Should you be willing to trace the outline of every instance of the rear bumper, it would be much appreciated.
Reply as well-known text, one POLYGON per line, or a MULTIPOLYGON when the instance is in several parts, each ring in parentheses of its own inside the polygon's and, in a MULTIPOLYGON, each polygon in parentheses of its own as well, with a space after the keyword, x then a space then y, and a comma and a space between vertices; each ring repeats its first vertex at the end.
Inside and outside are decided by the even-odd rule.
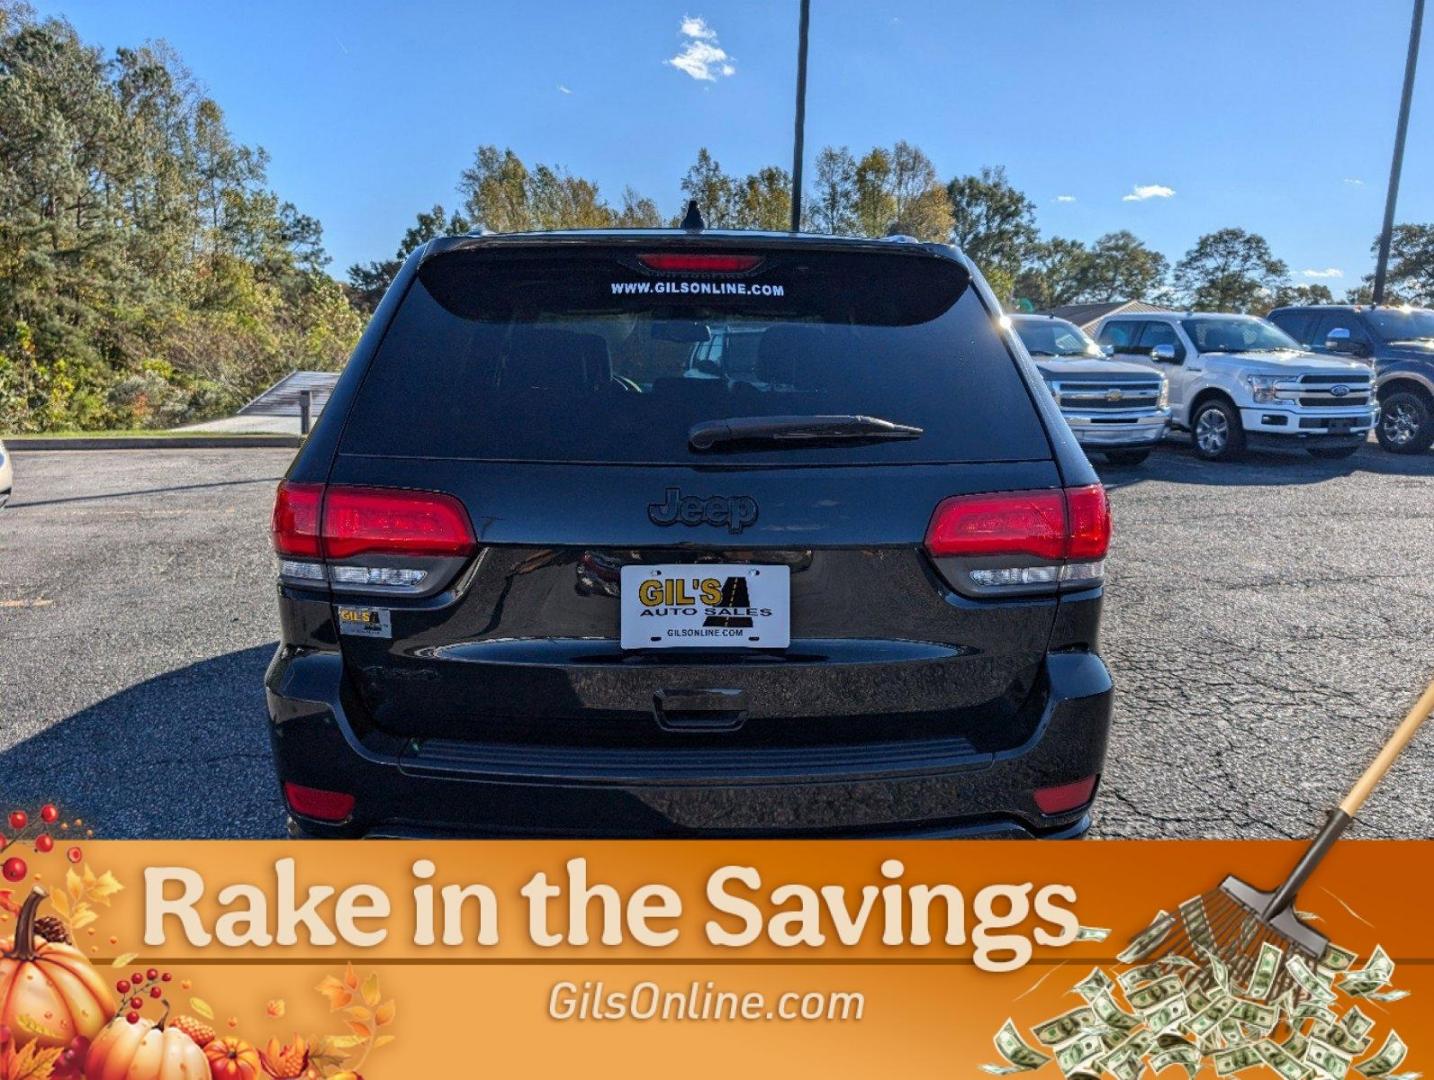
POLYGON ((1030 738, 1011 750, 981 753, 959 738, 867 746, 794 748, 781 751, 565 749, 408 740, 356 730, 345 707, 342 663, 337 653, 280 648, 265 678, 272 742, 280 780, 355 795, 354 812, 340 825, 296 817, 300 830, 318 836, 583 836, 587 837, 718 836, 926 836, 1073 837, 1089 828, 1089 805, 1047 816, 1036 807, 1033 791, 1100 774, 1103 768, 1112 698, 1112 680, 1098 655, 1081 651, 1047 656, 1044 707, 1030 738))
POLYGON ((1167 409, 1151 413, 1091 412, 1062 412, 1078 442, 1083 447, 1114 449, 1126 447, 1146 447, 1155 445, 1164 437, 1170 425, 1170 414, 1167 409))

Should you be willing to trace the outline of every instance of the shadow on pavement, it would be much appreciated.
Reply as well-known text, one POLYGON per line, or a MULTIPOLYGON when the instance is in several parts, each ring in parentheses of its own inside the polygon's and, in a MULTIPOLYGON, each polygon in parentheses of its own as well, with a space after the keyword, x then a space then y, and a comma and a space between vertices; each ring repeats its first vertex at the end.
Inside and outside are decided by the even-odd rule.
POLYGON ((284 818, 269 747, 262 677, 277 644, 270 643, 208 659, 134 685, 47 728, 43 732, 0 753, 0 803, 31 807, 50 800, 91 824, 102 838, 282 837, 284 818))
POLYGON ((1109 491, 1133 486, 1150 479, 1171 483, 1230 487, 1314 484, 1363 472, 1393 476, 1434 477, 1434 453, 1407 455, 1389 454, 1372 441, 1350 457, 1340 460, 1318 459, 1303 450, 1249 449, 1241 459, 1231 462, 1209 462, 1197 457, 1187 437, 1177 436, 1164 442, 1145 462, 1137 466, 1113 466, 1097 453, 1090 458, 1109 491))

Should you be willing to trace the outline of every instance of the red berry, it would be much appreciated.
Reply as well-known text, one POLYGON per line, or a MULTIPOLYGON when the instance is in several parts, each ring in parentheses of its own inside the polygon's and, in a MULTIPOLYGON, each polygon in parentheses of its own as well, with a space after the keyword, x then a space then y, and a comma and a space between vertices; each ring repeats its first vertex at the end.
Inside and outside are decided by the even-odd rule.
POLYGON ((12 857, 5 861, 0 869, 5 879, 11 882, 18 882, 24 879, 28 871, 28 866, 22 858, 12 857))
POLYGON ((169 972, 164 972, 161 977, 161 981, 168 982, 172 980, 172 974, 169 972))
POLYGON ((59 815, 58 810, 54 804, 46 803, 41 809, 40 814, 42 821, 48 824, 56 821, 59 815))
POLYGON ((67 859, 72 863, 79 863, 83 857, 81 849, 77 846, 72 846, 66 853, 67 859))
POLYGON ((150 991, 150 996, 155 999, 159 999, 163 993, 162 988, 158 986, 153 986, 150 991))
POLYGON ((138 1023, 140 1017, 139 1012, 131 1011, 126 1014, 126 1019, 130 1024, 134 1024, 138 1023))
POLYGON ((26 828, 29 819, 25 811, 21 810, 15 810, 10 813, 9 818, 9 824, 12 830, 16 831, 20 831, 26 828))
POLYGON ((159 971, 155 968, 151 968, 147 970, 146 975, 147 980, 153 981, 159 978, 159 971))
POLYGON ((129 1004, 132 1009, 139 1009, 143 1007, 144 1001, 142 997, 136 996, 130 999, 129 1004))
POLYGON ((137 971, 131 975, 130 980, 133 985, 138 986, 144 981, 142 973, 137 971))
POLYGON ((116 984, 116 989, 119 994, 123 995, 128 993, 130 989, 130 984, 128 980, 124 979, 120 979, 116 984))
POLYGON ((36 838, 34 846, 37 852, 44 853, 50 852, 54 846, 53 838, 46 834, 42 834, 36 838))

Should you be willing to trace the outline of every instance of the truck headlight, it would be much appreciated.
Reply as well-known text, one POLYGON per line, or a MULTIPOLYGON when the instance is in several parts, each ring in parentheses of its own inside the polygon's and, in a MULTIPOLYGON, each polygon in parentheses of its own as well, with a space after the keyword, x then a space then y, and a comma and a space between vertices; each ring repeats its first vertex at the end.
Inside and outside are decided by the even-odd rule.
POLYGON ((1169 385, 1167 380, 1162 379, 1159 393, 1157 401, 1157 408, 1162 409, 1168 408, 1169 404, 1169 385))
POLYGON ((1247 375, 1243 379, 1252 392, 1253 399, 1256 404, 1268 404, 1277 401, 1276 384, 1279 380, 1274 376, 1247 375))

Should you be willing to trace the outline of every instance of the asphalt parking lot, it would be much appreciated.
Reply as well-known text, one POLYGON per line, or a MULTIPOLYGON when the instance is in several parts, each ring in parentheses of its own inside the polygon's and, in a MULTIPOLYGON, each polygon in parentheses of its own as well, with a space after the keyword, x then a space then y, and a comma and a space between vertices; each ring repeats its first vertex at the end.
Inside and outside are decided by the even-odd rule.
MULTIPOLYGON (((1320 462, 1301 454, 1262 454, 1235 465, 1206 464, 1179 445, 1164 448, 1139 469, 1103 469, 1117 516, 1103 649, 1120 689, 1110 754, 1097 809, 1096 835, 1111 837, 1281 837, 1306 835, 1348 786, 1434 670, 1434 455, 1399 459, 1370 446, 1346 462, 1320 462)), ((57 798, 107 836, 260 837, 281 835, 281 809, 269 760, 260 680, 276 638, 267 520, 274 488, 293 451, 246 449, 19 453, 14 501, 0 516, 0 800, 22 804, 57 798)), ((1356 836, 1434 837, 1434 731, 1417 740, 1361 815, 1356 836)))

